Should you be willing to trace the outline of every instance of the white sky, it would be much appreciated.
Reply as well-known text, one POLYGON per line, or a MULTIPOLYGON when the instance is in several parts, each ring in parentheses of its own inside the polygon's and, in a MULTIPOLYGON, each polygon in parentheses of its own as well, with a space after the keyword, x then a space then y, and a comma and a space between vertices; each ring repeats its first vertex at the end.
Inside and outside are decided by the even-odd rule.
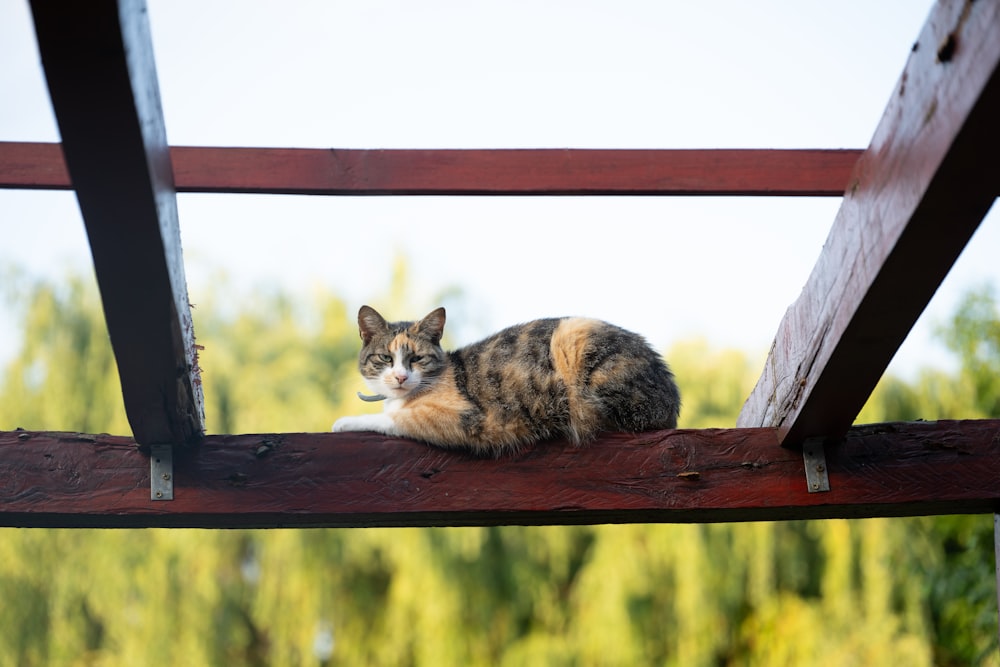
MULTIPOLYGON (((148 0, 169 143, 176 145, 377 148, 863 148, 867 145, 931 4, 929 0, 708 2, 539 0, 495 2, 148 0)), ((355 198, 180 194, 179 211, 192 301, 196 304, 220 269, 242 286, 279 286, 308 295, 319 284, 345 296, 353 308, 386 292, 396 252, 408 256, 414 273, 413 312, 387 313, 389 317, 419 317, 444 286, 463 288, 468 311, 452 315, 471 324, 458 335, 460 343, 504 325, 546 315, 580 314, 600 317, 641 332, 660 348, 693 335, 762 355, 813 266, 840 203, 837 198, 355 198)), ((0 266, 14 261, 36 275, 62 276, 68 268, 88 270, 88 247, 72 193, 0 191, 0 266)), ((0 0, 0 141, 58 141, 25 0, 0 0)), ((1000 222, 995 210, 982 226, 889 370, 906 376, 920 364, 946 365, 947 357, 930 332, 948 316, 963 290, 1000 278, 994 252, 1000 245, 1000 222)), ((5 305, 0 305, 0 363, 15 353, 18 336, 5 305)))

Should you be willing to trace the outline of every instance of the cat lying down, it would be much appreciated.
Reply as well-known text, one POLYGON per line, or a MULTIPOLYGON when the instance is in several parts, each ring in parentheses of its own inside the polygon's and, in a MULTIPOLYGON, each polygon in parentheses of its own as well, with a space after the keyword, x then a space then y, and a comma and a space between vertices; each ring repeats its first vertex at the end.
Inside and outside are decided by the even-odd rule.
POLYGON ((375 396, 358 395, 365 400, 386 400, 383 413, 343 417, 332 426, 334 432, 367 431, 414 439, 444 447, 470 449, 478 454, 498 455, 534 442, 561 437, 580 445, 603 431, 641 431, 676 428, 681 398, 673 376, 662 358, 638 335, 599 320, 580 318, 541 319, 507 328, 477 343, 447 353, 439 346, 445 323, 445 309, 438 308, 417 322, 388 322, 370 306, 362 306, 357 317, 363 345, 359 357, 359 370, 375 396))

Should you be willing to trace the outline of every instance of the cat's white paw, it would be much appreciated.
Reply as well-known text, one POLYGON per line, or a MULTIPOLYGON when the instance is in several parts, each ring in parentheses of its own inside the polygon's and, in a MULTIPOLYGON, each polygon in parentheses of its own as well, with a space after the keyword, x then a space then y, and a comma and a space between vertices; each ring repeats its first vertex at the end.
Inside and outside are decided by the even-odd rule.
POLYGON ((332 432, 352 432, 365 431, 376 432, 386 434, 392 434, 392 420, 383 414, 372 414, 365 415, 342 417, 333 424, 332 432))
POLYGON ((333 432, 344 432, 360 430, 352 427, 352 422, 357 418, 353 417, 342 417, 335 421, 332 427, 333 432))

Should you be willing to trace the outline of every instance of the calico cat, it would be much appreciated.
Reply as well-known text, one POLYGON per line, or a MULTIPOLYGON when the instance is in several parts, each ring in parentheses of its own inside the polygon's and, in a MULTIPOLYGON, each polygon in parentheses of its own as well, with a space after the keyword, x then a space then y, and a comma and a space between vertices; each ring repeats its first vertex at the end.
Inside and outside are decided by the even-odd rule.
POLYGON ((376 310, 364 305, 357 316, 363 346, 359 356, 359 370, 375 396, 358 395, 365 400, 386 400, 383 413, 340 418, 333 426, 334 432, 367 431, 415 439, 443 447, 470 449, 479 454, 498 455, 535 442, 563 436, 577 445, 592 440, 600 431, 639 431, 676 428, 681 398, 672 374, 661 357, 638 335, 599 320, 579 318, 547 318, 510 327, 467 347, 446 353, 440 346, 446 318, 444 308, 438 308, 417 322, 387 322, 376 310))

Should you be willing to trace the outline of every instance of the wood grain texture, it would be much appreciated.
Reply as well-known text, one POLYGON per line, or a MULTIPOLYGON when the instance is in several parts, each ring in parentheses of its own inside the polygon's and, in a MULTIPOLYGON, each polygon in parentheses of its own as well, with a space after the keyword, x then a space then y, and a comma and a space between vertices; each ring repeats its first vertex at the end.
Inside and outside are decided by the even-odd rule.
MULTIPOLYGON (((171 154, 177 191, 247 193, 336 195, 730 195, 761 196, 842 196, 860 150, 590 150, 582 149, 468 150, 401 150, 172 147, 171 154)), ((72 186, 57 144, 0 142, 0 188, 68 189, 72 186)))
MULTIPOLYGON (((143 444, 187 444, 199 441, 203 431, 203 402, 184 271, 170 157, 165 134, 145 4, 140 0, 98 0, 82 3, 71 0, 39 0, 31 3, 41 57, 63 143, 62 148, 86 227, 109 332, 119 370, 127 416, 136 439, 143 444)), ((37 172, 51 182, 58 169, 37 172)), ((56 152, 46 148, 50 161, 56 152)))
POLYGON ((936 5, 918 40, 868 149, 858 162, 829 237, 801 295, 782 320, 761 376, 737 421, 741 427, 775 426, 785 445, 796 446, 810 436, 840 436, 850 426, 898 348, 1000 192, 1000 69, 1000 2, 965 2, 950 0, 936 5))
POLYGON ((607 434, 591 446, 579 450, 561 442, 545 443, 512 458, 491 460, 370 434, 287 434, 207 436, 204 446, 175 460, 175 501, 149 500, 149 462, 128 437, 64 433, 0 432, 0 526, 200 527, 419 526, 641 522, 706 522, 993 512, 1000 500, 1000 420, 885 424, 852 429, 844 440, 827 449, 831 492, 808 494, 801 454, 778 446, 777 429, 677 430, 636 435, 607 434))

